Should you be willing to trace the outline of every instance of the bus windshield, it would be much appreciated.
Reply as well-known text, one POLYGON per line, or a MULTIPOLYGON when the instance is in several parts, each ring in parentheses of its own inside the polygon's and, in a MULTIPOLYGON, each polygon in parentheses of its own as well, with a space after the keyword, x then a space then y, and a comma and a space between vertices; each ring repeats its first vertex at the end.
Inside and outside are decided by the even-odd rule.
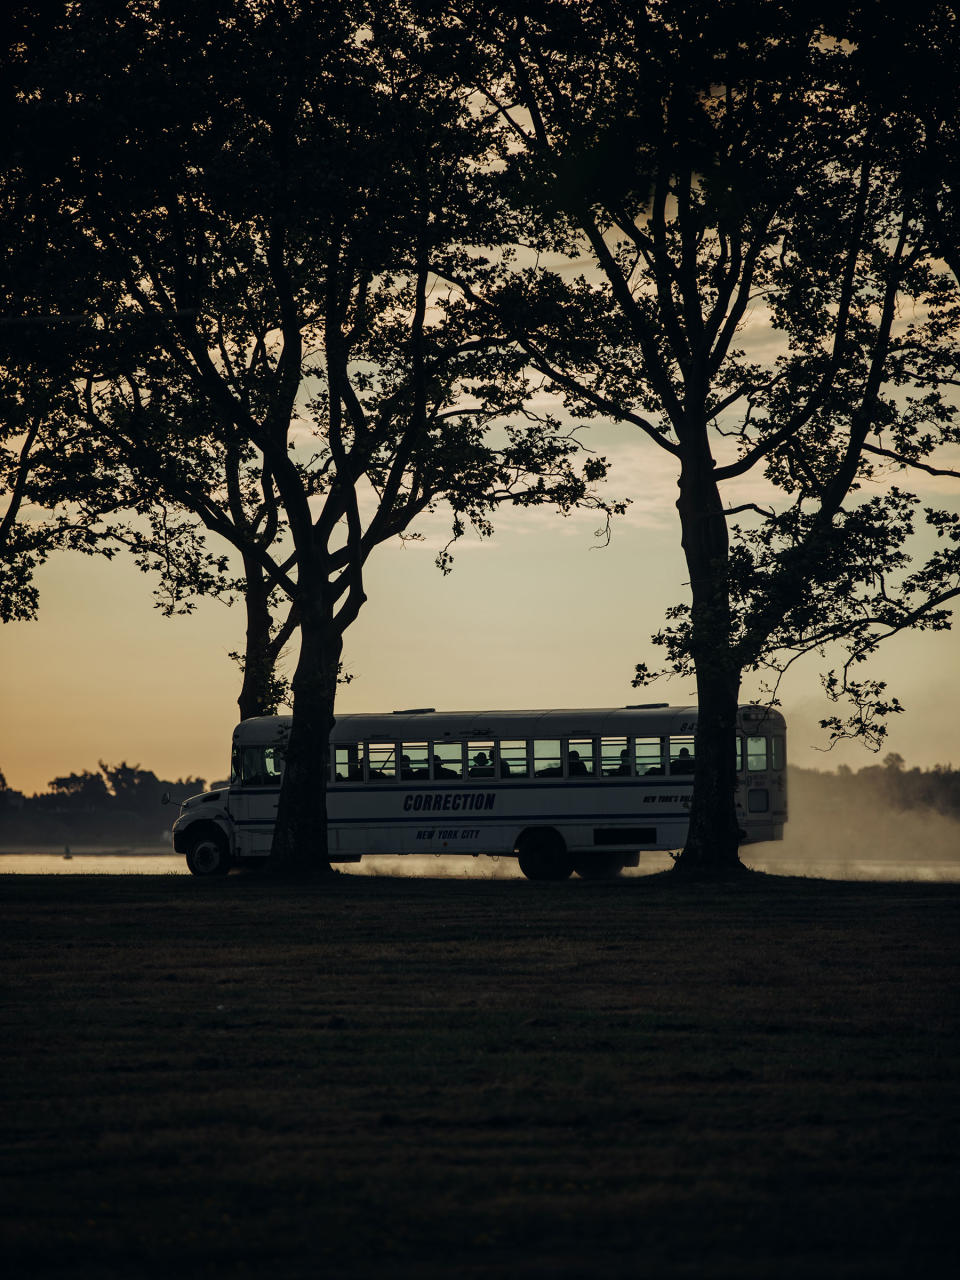
POLYGON ((240 752, 240 783, 244 786, 277 786, 283 772, 285 751, 280 745, 264 745, 244 746, 240 752))

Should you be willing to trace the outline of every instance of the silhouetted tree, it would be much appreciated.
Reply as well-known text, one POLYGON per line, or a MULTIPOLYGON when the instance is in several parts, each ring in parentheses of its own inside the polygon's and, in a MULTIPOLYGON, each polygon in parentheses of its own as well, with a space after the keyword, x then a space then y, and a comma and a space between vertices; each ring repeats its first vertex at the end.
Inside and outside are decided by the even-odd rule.
POLYGON ((6 813, 16 804, 22 801, 22 795, 9 787, 4 774, 0 770, 0 814, 6 813))
MULTIPOLYGON (((16 126, 4 136, 0 204, 4 251, 0 260, 0 475, 7 497, 0 514, 0 621, 24 620, 37 616, 36 570, 53 550, 65 548, 112 556, 126 546, 142 568, 158 573, 157 602, 167 614, 192 611, 198 594, 243 600, 247 616, 245 653, 236 656, 244 672, 239 701, 242 717, 274 710, 283 688, 276 675, 276 658, 294 630, 294 621, 273 597, 253 549, 279 534, 276 524, 250 528, 239 520, 241 573, 205 545, 196 514, 155 481, 149 485, 105 439, 93 437, 84 421, 84 378, 103 369, 107 348, 115 345, 129 301, 123 281, 103 270, 103 244, 91 237, 89 222, 64 216, 62 148, 44 146, 51 133, 97 128, 83 94, 70 94, 70 80, 78 73, 62 43, 78 36, 78 57, 102 48, 88 23, 96 18, 94 8, 75 18, 76 31, 49 7, 15 6, 8 17, 10 75, 4 81, 6 115, 16 126), (46 77, 54 83, 44 100, 23 100, 46 77), (60 86, 60 56, 68 68, 60 86)), ((245 484, 238 452, 221 456, 223 489, 237 496, 245 484)), ((85 146, 96 151, 98 140, 88 136, 85 146)))
MULTIPOLYGON (((923 126, 901 96, 866 91, 861 37, 884 18, 881 6, 862 7, 848 24, 844 9, 735 3, 703 8, 672 0, 643 5, 542 0, 506 21, 465 0, 444 23, 455 43, 471 30, 475 58, 462 54, 501 146, 497 191, 514 210, 515 239, 543 257, 491 262, 485 281, 460 281, 476 306, 505 324, 532 361, 564 393, 571 412, 627 423, 676 466, 681 537, 691 592, 658 635, 672 671, 695 675, 699 707, 695 783, 688 839, 677 869, 685 873, 739 868, 733 738, 742 672, 770 670, 774 681, 801 655, 841 645, 846 657, 824 680, 830 698, 852 700, 852 714, 823 722, 832 732, 882 740, 884 716, 900 709, 881 682, 859 676, 859 665, 883 639, 908 627, 943 628, 960 588, 960 521, 948 510, 924 513, 945 548, 913 567, 908 548, 919 501, 889 481, 889 468, 935 470, 937 446, 956 443, 957 286, 941 262, 955 225, 949 201, 927 198, 946 167, 925 178, 912 160, 923 126), (766 320, 765 343, 750 343, 743 329, 766 320), (545 269, 563 259, 580 272, 545 269)), ((913 50, 937 53, 925 108, 956 139, 955 67, 958 50, 955 10, 940 5, 911 11, 913 50)), ((653 677, 641 666, 637 685, 653 677)))
POLYGON ((960 821, 960 772, 947 765, 937 765, 930 769, 908 767, 902 757, 894 754, 886 757, 882 765, 873 765, 854 771, 848 766, 840 766, 835 773, 793 768, 790 774, 803 784, 808 796, 816 793, 821 803, 828 802, 832 811, 852 815, 864 812, 880 813, 887 811, 929 811, 960 821))
POLYGON ((115 766, 100 762, 99 771, 85 770, 50 780, 47 791, 28 796, 5 787, 0 779, 0 842, 35 844, 78 842, 102 846, 117 841, 155 844, 176 816, 178 804, 184 799, 204 790, 204 779, 190 777, 163 781, 154 772, 123 762, 115 766), (169 799, 169 807, 163 807, 165 794, 169 799))
POLYGON ((50 793, 73 808, 81 810, 106 809, 109 793, 105 777, 100 773, 85 770, 81 773, 74 773, 52 779, 48 784, 50 793))
MULTIPOLYGON (((326 867, 325 777, 342 638, 364 603, 364 567, 373 549, 444 498, 454 507, 456 533, 470 520, 488 532, 490 511, 501 501, 577 503, 605 469, 596 458, 573 470, 574 436, 527 405, 526 356, 500 327, 477 325, 460 292, 438 286, 438 266, 467 277, 480 265, 468 247, 490 236, 476 181, 488 144, 465 85, 439 73, 414 7, 349 2, 311 6, 220 3, 197 10, 156 3, 75 8, 18 52, 18 122, 31 151, 18 159, 29 183, 36 153, 48 178, 43 218, 82 237, 101 292, 115 295, 113 310, 98 317, 99 345, 82 378, 84 425, 127 490, 153 512, 169 504, 191 513, 241 554, 248 601, 259 590, 259 606, 282 592, 300 634, 300 655, 293 681, 293 719, 272 860, 278 868, 326 867)), ((200 558, 199 575, 221 572, 200 558)))
MULTIPOLYGON (((67 549, 112 557, 127 546, 142 568, 158 572, 157 601, 167 614, 193 610, 197 594, 243 598, 248 616, 246 654, 237 656, 245 672, 239 701, 242 716, 274 710, 282 689, 275 685, 276 657, 293 630, 289 616, 274 624, 262 568, 246 551, 240 552, 244 574, 230 573, 227 558, 207 550, 194 514, 181 508, 157 484, 146 486, 84 426, 83 375, 102 367, 105 333, 122 310, 123 283, 102 272, 102 246, 90 241, 89 226, 62 216, 57 149, 39 151, 56 106, 36 102, 26 111, 21 97, 30 78, 25 65, 53 58, 63 34, 53 11, 17 6, 8 16, 10 75, 3 81, 5 116, 19 125, 4 136, 0 204, 0 478, 6 497, 0 511, 0 622, 36 618, 38 596, 34 573, 53 550, 67 549)), ((239 459, 225 458, 225 486, 240 490, 239 459)), ((57 76, 56 61, 45 73, 57 76)))
POLYGON ((108 537, 119 502, 113 486, 101 484, 90 454, 69 430, 76 402, 74 378, 92 339, 93 321, 83 310, 90 299, 77 288, 79 276, 63 269, 64 259, 73 263, 84 255, 81 243, 68 233, 51 243, 49 223, 37 213, 42 200, 16 169, 17 148, 9 136, 5 139, 0 194, 0 444, 0 622, 34 619, 38 602, 34 573, 52 551, 63 548, 113 555, 118 547, 108 537), (62 465, 63 453, 69 453, 75 464, 66 470, 62 465))

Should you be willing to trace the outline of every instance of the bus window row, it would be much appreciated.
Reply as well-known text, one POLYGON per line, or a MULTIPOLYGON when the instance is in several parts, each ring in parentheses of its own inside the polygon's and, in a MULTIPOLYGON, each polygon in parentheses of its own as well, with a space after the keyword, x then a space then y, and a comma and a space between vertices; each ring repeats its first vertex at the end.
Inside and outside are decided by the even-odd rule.
POLYGON ((413 781, 541 777, 546 778, 606 777, 691 772, 693 767, 693 738, 671 739, 507 739, 460 742, 439 741, 367 743, 334 747, 333 778, 339 781, 363 779, 413 781))
MULTIPOLYGON (((657 738, 510 739, 466 741, 375 742, 334 746, 331 767, 333 781, 398 781, 425 782, 472 779, 591 778, 692 775, 695 763, 692 735, 657 738)), ((282 746, 243 746, 234 761, 233 782, 251 786, 272 786, 278 784, 283 768, 282 746)), ((753 774, 784 769, 784 737, 737 736, 737 771, 753 774)))
MULTIPOLYGON (((332 764, 334 781, 386 780, 419 781, 478 779, 581 778, 691 775, 695 769, 694 737, 688 735, 661 738, 507 739, 467 741, 373 742, 336 746, 332 764)), ((737 769, 754 773, 783 768, 784 738, 737 737, 737 769)))

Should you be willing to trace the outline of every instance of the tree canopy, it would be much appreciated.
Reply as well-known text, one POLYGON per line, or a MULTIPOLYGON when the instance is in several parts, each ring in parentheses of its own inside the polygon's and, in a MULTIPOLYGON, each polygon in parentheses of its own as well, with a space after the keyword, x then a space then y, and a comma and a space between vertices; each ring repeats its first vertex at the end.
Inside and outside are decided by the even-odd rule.
POLYGON ((302 641, 293 684, 294 716, 277 831, 277 864, 307 860, 326 846, 322 787, 343 635, 365 602, 364 567, 373 549, 443 499, 454 509, 454 537, 470 519, 485 533, 500 502, 583 503, 605 466, 593 457, 577 469, 572 428, 530 408, 525 355, 501 327, 478 324, 460 289, 440 284, 440 265, 469 277, 490 225, 475 184, 489 143, 460 80, 438 74, 412 10, 397 5, 387 16, 371 5, 266 6, 220 3, 202 13, 167 5, 84 6, 51 25, 28 24, 16 63, 19 154, 8 181, 38 192, 34 222, 51 242, 64 233, 81 241, 82 285, 95 306, 94 340, 73 380, 73 425, 98 451, 101 478, 155 522, 145 558, 175 542, 184 589, 229 589, 225 567, 176 513, 187 512, 240 553, 248 611, 248 674, 274 641, 269 606, 281 595, 302 641))
MULTIPOLYGON (((85 318, 65 360, 44 357, 37 386, 55 386, 62 474, 94 448, 92 513, 123 500, 153 522, 137 552, 165 568, 170 595, 242 586, 248 606, 247 677, 261 684, 279 639, 300 628, 292 731, 277 830, 276 861, 291 864, 326 846, 322 788, 343 636, 365 601, 364 568, 372 551, 442 500, 484 532, 500 502, 588 502, 604 461, 575 466, 576 423, 610 419, 673 460, 689 589, 657 636, 669 670, 696 675, 699 709, 694 800, 684 866, 737 866, 733 725, 743 672, 765 673, 773 698, 782 672, 811 651, 826 658, 825 691, 840 707, 824 726, 879 742, 899 702, 861 666, 882 640, 907 628, 945 628, 960 587, 960 516, 923 505, 902 481, 912 472, 951 476, 958 429, 957 112, 949 76, 958 48, 956 13, 942 2, 920 5, 907 25, 887 24, 880 5, 792 7, 739 0, 706 10, 679 0, 635 4, 538 0, 519 13, 490 13, 475 1, 296 5, 224 1, 202 8, 133 1, 22 16, 12 64, 15 149, 3 180, 7 210, 19 211, 38 261, 71 247, 63 295, 41 272, 38 296, 85 318), (238 580, 198 533, 197 522, 233 547, 243 565, 238 580), (547 379, 566 414, 534 414, 531 388, 547 379), (916 560, 918 526, 938 547, 916 560)), ((20 435, 48 419, 21 414, 20 435)))
MULTIPOLYGON (((657 636, 672 671, 696 675, 699 707, 696 780, 689 841, 680 866, 737 865, 733 722, 743 672, 769 672, 772 697, 781 674, 802 654, 843 652, 838 666, 824 675, 827 694, 852 706, 824 722, 829 731, 880 741, 898 701, 859 667, 883 639, 907 627, 944 628, 960 588, 960 522, 954 510, 926 509, 900 482, 908 471, 958 476, 939 452, 957 445, 958 280, 949 267, 957 111, 949 77, 938 74, 915 104, 898 84, 870 79, 880 60, 874 7, 845 10, 736 3, 703 10, 681 2, 579 5, 543 0, 502 28, 473 3, 458 4, 461 27, 480 31, 469 72, 500 141, 501 168, 493 179, 512 215, 515 238, 541 253, 537 261, 497 261, 480 286, 464 285, 477 307, 499 317, 576 415, 616 420, 674 460, 679 490, 677 505, 690 589, 657 636), (941 544, 917 564, 910 541, 920 519, 941 544)), ((955 14, 935 4, 911 15, 912 66, 932 52, 942 73, 958 48, 955 14)), ((644 684, 655 674, 640 666, 635 683, 644 684)))

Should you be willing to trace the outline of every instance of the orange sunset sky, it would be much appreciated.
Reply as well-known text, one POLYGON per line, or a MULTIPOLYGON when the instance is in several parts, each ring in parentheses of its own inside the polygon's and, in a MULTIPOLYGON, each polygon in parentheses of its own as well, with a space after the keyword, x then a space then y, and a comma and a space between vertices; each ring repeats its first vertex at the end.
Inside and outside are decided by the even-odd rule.
MULTIPOLYGON (((649 643, 669 604, 684 598, 685 573, 673 500, 677 489, 668 463, 626 428, 609 429, 601 444, 612 465, 609 492, 633 498, 627 515, 617 520, 609 547, 597 546, 597 515, 581 511, 565 519, 549 509, 501 512, 492 540, 469 535, 458 546, 454 571, 444 578, 432 563, 448 532, 441 512, 421 525, 424 543, 387 545, 375 551, 367 573, 368 602, 347 640, 345 661, 355 678, 340 694, 341 711, 379 711, 418 705, 443 709, 606 706, 653 700, 684 704, 693 700, 692 682, 674 679, 637 692, 629 684, 637 661, 655 665, 661 652, 649 643)), ((61 552, 40 572, 40 621, 5 625, 0 632, 0 767, 11 787, 32 794, 58 775, 126 760, 171 779, 192 774, 212 782, 224 776, 240 681, 226 653, 242 647, 243 611, 204 601, 192 617, 165 620, 153 606, 151 580, 122 555, 111 562, 61 552)), ((873 667, 905 704, 880 755, 895 750, 911 765, 960 764, 960 741, 955 704, 960 668, 960 638, 954 633, 903 635, 878 657, 873 667)), ((826 769, 877 763, 861 745, 843 744, 826 755, 817 721, 832 710, 821 691, 816 660, 808 658, 789 675, 781 690, 793 764, 826 769)), ((950 481, 926 477, 912 485, 924 498, 943 506, 956 505, 950 481)), ((747 678, 743 700, 757 694, 758 684, 747 678)))

